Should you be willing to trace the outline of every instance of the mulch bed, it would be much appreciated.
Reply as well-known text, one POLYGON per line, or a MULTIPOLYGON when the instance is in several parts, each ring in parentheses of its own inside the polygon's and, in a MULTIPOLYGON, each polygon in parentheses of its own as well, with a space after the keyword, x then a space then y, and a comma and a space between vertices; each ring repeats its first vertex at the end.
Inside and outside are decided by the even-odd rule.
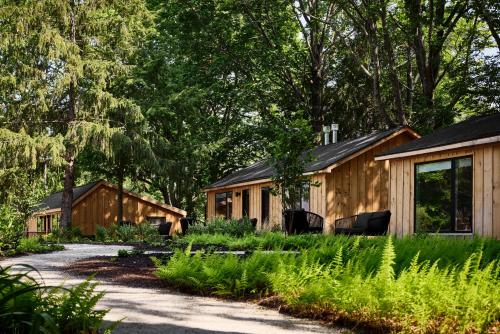
POLYGON ((100 256, 86 259, 75 262, 63 268, 64 271, 79 277, 86 277, 92 275, 97 279, 106 281, 110 281, 117 284, 135 287, 150 288, 165 288, 169 286, 165 281, 158 278, 154 275, 156 268, 149 256, 156 256, 160 257, 164 254, 142 254, 126 257, 114 257, 100 256))

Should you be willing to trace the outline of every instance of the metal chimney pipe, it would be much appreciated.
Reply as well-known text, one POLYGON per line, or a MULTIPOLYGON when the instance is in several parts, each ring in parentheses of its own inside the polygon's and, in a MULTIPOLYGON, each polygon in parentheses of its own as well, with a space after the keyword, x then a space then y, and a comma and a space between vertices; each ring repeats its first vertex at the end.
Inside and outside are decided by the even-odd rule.
POLYGON ((339 125, 335 123, 333 123, 331 124, 332 138, 332 143, 336 143, 337 141, 337 134, 339 129, 339 125))
POLYGON ((324 145, 326 145, 330 144, 330 126, 323 126, 324 140, 324 145))

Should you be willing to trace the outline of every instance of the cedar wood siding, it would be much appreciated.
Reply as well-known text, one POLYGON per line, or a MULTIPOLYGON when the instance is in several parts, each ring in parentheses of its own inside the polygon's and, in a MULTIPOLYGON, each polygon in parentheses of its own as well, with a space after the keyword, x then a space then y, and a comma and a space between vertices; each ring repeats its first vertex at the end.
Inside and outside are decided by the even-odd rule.
MULTIPOLYGON (((72 211, 72 226, 79 227, 82 235, 95 235, 97 225, 108 227, 112 224, 117 224, 117 209, 118 191, 104 183, 102 183, 74 203, 72 211)), ((124 191, 123 198, 123 219, 137 224, 146 221, 146 216, 153 216, 164 217, 169 221, 173 223, 171 232, 176 232, 181 230, 180 225, 180 220, 184 215, 154 203, 128 193, 124 191)), ((35 213, 28 223, 28 232, 36 232, 36 217, 44 214, 44 212, 35 213)), ((60 212, 60 210, 55 211, 60 212)))
POLYGON ((390 160, 391 175, 390 184, 390 206, 392 214, 389 231, 400 237, 414 232, 414 188, 415 164, 465 156, 473 156, 473 233, 482 236, 500 239, 500 143, 495 143, 443 151, 398 158, 390 160))
MULTIPOLYGON (((389 209, 389 190, 390 170, 388 161, 375 161, 374 156, 414 139, 415 137, 407 132, 402 132, 388 140, 384 141, 360 154, 356 155, 336 166, 329 172, 323 171, 312 174, 311 183, 319 183, 319 186, 310 186, 310 211, 315 213, 325 218, 324 232, 333 232, 333 228, 335 219, 351 216, 363 212, 385 210, 389 209)), ((207 220, 213 219, 215 215, 215 194, 227 191, 232 191, 233 206, 232 217, 238 219, 242 217, 242 196, 236 197, 235 193, 246 189, 250 189, 250 218, 258 218, 257 229, 268 229, 273 225, 280 225, 282 220, 282 207, 280 197, 270 195, 270 226, 261 226, 261 188, 273 185, 267 179, 262 182, 250 182, 246 185, 242 184, 232 185, 214 190, 212 189, 207 190, 207 220)))

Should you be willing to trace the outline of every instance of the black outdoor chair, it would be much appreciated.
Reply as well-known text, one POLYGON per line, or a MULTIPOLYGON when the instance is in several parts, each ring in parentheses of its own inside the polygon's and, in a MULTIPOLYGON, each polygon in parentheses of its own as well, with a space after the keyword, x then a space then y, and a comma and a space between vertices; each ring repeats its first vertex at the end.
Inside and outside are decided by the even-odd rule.
POLYGON ((387 233, 391 215, 391 211, 388 210, 384 211, 363 213, 349 217, 339 219, 335 220, 335 234, 360 235, 383 235, 387 233))
POLYGON ((288 234, 317 233, 323 233, 323 218, 316 214, 308 211, 302 210, 285 210, 283 213, 283 227, 284 231, 288 234))
POLYGON ((186 234, 187 231, 189 227, 195 224, 195 219, 192 217, 184 217, 180 219, 181 229, 183 235, 186 234))
POLYGON ((251 223, 254 229, 256 229, 257 225, 257 220, 258 222, 257 218, 252 218, 251 220, 250 218, 250 223, 251 223))
POLYGON ((172 222, 162 222, 158 224, 158 231, 161 236, 167 237, 170 235, 170 231, 172 226, 172 222))

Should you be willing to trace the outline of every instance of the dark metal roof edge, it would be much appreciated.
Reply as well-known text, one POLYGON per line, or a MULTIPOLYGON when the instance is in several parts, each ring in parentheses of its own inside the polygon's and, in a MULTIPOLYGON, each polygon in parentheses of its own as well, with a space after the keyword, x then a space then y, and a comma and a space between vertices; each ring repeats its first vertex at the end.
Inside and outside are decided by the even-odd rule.
MULTIPOLYGON (((203 188, 204 191, 209 191, 215 189, 223 188, 254 181, 266 179, 270 177, 256 177, 242 181, 230 182, 226 184, 218 185, 220 183, 226 178, 230 177, 236 173, 243 171, 259 164, 260 163, 264 163, 268 160, 261 160, 249 166, 241 169, 232 173, 221 179, 203 188)), ((402 125, 389 129, 376 132, 366 135, 350 139, 345 140, 333 144, 340 144, 348 142, 357 140, 361 138, 379 134, 386 132, 386 134, 374 142, 361 147, 355 151, 352 152, 349 156, 354 154, 365 148, 374 144, 379 141, 383 140, 394 133, 399 131, 405 129, 415 132, 412 128, 406 125, 402 125)), ((306 173, 312 173, 316 172, 325 168, 325 167, 307 170, 306 173)), ((329 166, 334 164, 337 162, 332 162, 329 166)), ((323 146, 319 146, 313 149, 323 146)))

